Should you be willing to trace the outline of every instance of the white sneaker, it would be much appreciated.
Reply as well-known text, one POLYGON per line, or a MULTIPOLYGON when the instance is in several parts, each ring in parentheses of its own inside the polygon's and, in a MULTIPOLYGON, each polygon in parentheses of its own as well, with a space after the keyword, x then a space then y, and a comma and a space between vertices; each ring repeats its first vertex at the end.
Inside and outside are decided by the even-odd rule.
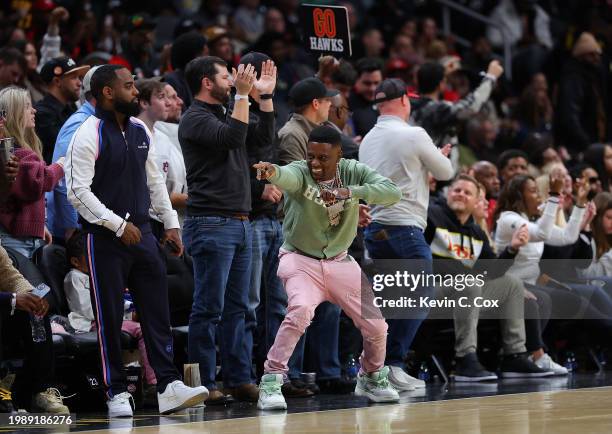
POLYGON ((395 389, 399 391, 412 391, 418 388, 425 388, 426 386, 425 381, 415 378, 406 373, 402 368, 395 366, 389 366, 390 371, 389 374, 389 380, 395 389))
POLYGON ((162 414, 168 414, 176 411, 194 406, 203 402, 208 398, 209 392, 207 388, 203 386, 191 387, 186 386, 181 380, 176 380, 166 386, 164 393, 158 393, 158 398, 159 412, 162 414))
POLYGON ((259 385, 259 397, 257 407, 261 410, 287 410, 287 405, 281 390, 283 383, 283 374, 264 374, 259 385))
POLYGON ((568 369, 560 365, 553 361, 551 357, 546 353, 538 359, 533 361, 533 356, 529 357, 537 366, 548 371, 552 371, 556 375, 568 375, 568 369))
POLYGON ((133 399, 132 395, 128 392, 124 392, 117 395, 114 395, 113 398, 107 401, 108 413, 108 418, 125 417, 133 417, 133 409, 130 403, 133 399))
POLYGON ((49 388, 48 389, 35 395, 32 401, 32 407, 38 412, 44 413, 65 414, 70 414, 69 408, 63 404, 63 398, 57 388, 49 388))
POLYGON ((378 371, 370 374, 359 374, 357 380, 355 391, 355 396, 364 396, 374 402, 397 402, 400 398, 397 390, 389 383, 389 367, 386 366, 378 371))

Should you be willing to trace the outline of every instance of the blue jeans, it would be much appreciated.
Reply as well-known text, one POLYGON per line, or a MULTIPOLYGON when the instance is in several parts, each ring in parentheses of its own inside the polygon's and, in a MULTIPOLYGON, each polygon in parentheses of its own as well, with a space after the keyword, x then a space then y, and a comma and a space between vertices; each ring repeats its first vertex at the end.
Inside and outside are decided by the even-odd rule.
MULTIPOLYGON (((374 222, 367 227, 365 233, 365 241, 366 247, 373 259, 420 259, 418 266, 424 268, 425 273, 432 273, 432 257, 430 247, 425 240, 422 228, 411 226, 392 226, 379 224, 374 222)), ((427 317, 429 309, 424 308, 415 312, 412 319, 388 319, 388 331, 386 365, 402 366, 406 355, 423 320, 427 317)), ((434 297, 434 291, 432 287, 423 286, 415 291, 415 295, 419 297, 423 296, 434 297)), ((421 269, 408 271, 419 273, 421 269)))
POLYGON ((215 389, 216 361, 215 336, 218 331, 223 377, 225 387, 234 387, 252 382, 251 363, 253 342, 251 333, 247 333, 245 323, 248 307, 248 294, 251 277, 252 249, 252 228, 250 222, 218 216, 188 217, 184 223, 183 239, 188 252, 193 258, 195 290, 189 324, 188 349, 190 363, 199 363, 202 384, 210 389, 215 389))
POLYGON ((248 310, 246 320, 246 330, 259 338, 253 340, 259 342, 258 351, 258 358, 265 360, 266 355, 273 343, 277 332, 286 314, 287 302, 287 296, 282 283, 277 276, 277 272, 279 261, 278 254, 283 241, 282 227, 278 220, 267 217, 260 217, 251 222, 253 233, 253 249, 251 279, 248 301, 248 310), (259 306, 262 295, 262 287, 264 300, 263 306, 259 306))
POLYGON ((44 240, 33 237, 14 237, 0 229, 0 244, 2 247, 9 248, 31 260, 38 248, 44 245, 44 240))

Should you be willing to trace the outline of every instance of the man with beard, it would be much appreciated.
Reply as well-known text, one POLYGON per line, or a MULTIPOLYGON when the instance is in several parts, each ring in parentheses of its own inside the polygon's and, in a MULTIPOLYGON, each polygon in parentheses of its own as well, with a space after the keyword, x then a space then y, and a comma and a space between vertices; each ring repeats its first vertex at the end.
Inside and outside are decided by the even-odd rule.
POLYGON ((488 203, 488 214, 487 223, 489 230, 493 230, 493 224, 494 210, 495 210, 500 189, 500 181, 497 168, 492 162, 482 160, 475 163, 470 170, 470 174, 479 182, 484 186, 488 203))
POLYGON ((274 115, 271 95, 276 83, 276 68, 270 59, 262 64, 260 77, 256 80, 255 66, 242 64, 232 73, 233 83, 236 89, 235 103, 231 112, 225 106, 229 99, 232 82, 225 61, 212 55, 193 59, 187 66, 185 76, 195 100, 182 117, 179 127, 179 138, 187 170, 188 198, 184 230, 184 239, 188 251, 193 258, 195 289, 189 327, 189 358, 191 363, 199 363, 201 382, 212 391, 206 404, 223 403, 228 399, 216 386, 216 357, 215 338, 218 330, 224 386, 238 400, 257 401, 259 392, 251 375, 252 347, 252 334, 247 331, 245 323, 251 275, 253 232, 249 217, 252 206, 247 149, 247 136, 251 147, 265 147, 270 145, 274 131, 274 115), (260 96, 258 119, 250 121, 249 94, 254 86, 260 96))
POLYGON ((47 165, 51 163, 57 138, 61 128, 66 121, 76 110, 75 102, 79 100, 83 76, 90 69, 88 65, 78 67, 73 59, 66 57, 61 57, 50 60, 42 68, 40 74, 43 80, 47 83, 48 91, 44 98, 35 105, 36 132, 41 140, 43 147, 43 157, 47 165))
POLYGON ((375 91, 377 87, 383 80, 383 66, 380 60, 373 58, 363 58, 358 61, 356 67, 358 75, 353 91, 350 96, 348 101, 350 109, 353 113, 352 120, 354 127, 354 131, 357 136, 364 137, 372 128, 376 123, 379 113, 374 107, 375 91))
POLYGON ((87 234, 87 253, 92 293, 92 306, 95 313, 109 417, 131 417, 133 413, 130 403, 131 395, 126 389, 121 350, 121 327, 124 310, 123 295, 125 288, 129 288, 141 323, 149 360, 157 379, 159 412, 165 414, 201 403, 209 394, 205 387, 189 388, 183 384, 173 362, 173 350, 168 303, 166 266, 149 222, 149 206, 154 207, 163 222, 166 231, 162 242, 171 242, 176 248, 175 253, 178 257, 183 251, 176 213, 171 207, 167 191, 154 159, 153 143, 143 122, 133 117, 139 110, 138 93, 130 70, 118 65, 103 65, 93 74, 90 90, 97 103, 94 115, 90 116, 75 133, 66 155, 66 179, 68 198, 79 213, 83 229, 87 234))

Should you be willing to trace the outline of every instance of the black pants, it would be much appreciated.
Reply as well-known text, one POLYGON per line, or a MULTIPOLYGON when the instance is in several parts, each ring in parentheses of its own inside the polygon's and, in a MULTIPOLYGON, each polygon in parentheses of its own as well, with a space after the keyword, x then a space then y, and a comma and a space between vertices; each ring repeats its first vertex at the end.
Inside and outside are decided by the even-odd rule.
MULTIPOLYGON (((9 312, 3 312, 0 317, 0 335, 3 339, 0 343, 0 352, 4 343, 13 348, 23 347, 24 357, 25 357, 23 373, 19 377, 15 387, 27 394, 28 398, 32 395, 43 391, 51 387, 54 374, 54 365, 53 348, 51 328, 48 316, 44 318, 46 341, 35 343, 32 339, 32 332, 29 313, 21 311, 16 311, 12 317, 9 312)), ((4 356, 0 353, 0 361, 4 356)))
POLYGON ((526 348, 529 353, 541 349, 545 349, 545 345, 542 338, 543 332, 546 327, 551 316, 552 303, 549 295, 544 291, 536 287, 530 285, 526 288, 533 293, 537 298, 537 300, 529 299, 525 298, 525 318, 526 348))
POLYGON ((102 376, 109 398, 126 390, 120 337, 124 310, 124 289, 129 288, 140 320, 149 361, 156 374, 158 391, 163 392, 169 383, 180 378, 173 362, 173 345, 169 314, 166 266, 159 244, 150 231, 143 230, 141 243, 127 247, 113 234, 88 234, 87 246, 92 294, 92 305, 96 319, 103 372, 102 376))

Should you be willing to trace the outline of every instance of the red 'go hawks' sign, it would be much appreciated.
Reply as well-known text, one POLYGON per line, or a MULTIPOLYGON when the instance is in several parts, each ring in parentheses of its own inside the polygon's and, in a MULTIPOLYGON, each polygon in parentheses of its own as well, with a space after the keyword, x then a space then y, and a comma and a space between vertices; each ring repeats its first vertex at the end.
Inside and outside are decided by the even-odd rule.
POLYGON ((351 56, 351 43, 347 9, 344 7, 336 6, 314 5, 303 4, 301 7, 301 22, 304 34, 304 41, 308 51, 332 54, 338 56, 351 56))

